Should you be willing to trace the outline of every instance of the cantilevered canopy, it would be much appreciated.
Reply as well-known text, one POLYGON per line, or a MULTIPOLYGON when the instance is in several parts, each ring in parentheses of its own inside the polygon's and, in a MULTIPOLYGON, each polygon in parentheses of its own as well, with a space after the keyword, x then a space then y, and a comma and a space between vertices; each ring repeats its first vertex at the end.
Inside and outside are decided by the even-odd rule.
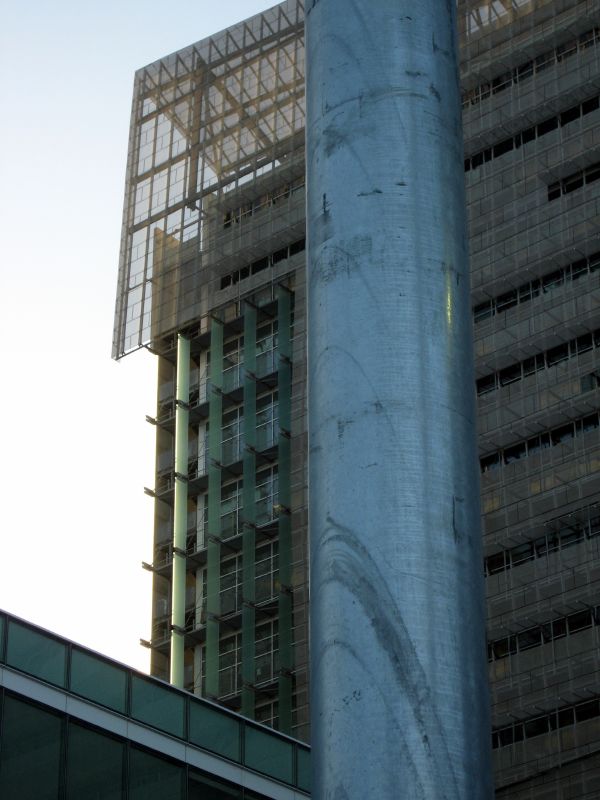
POLYGON ((223 220, 234 214, 244 195, 244 188, 268 186, 268 173, 275 167, 302 162, 304 139, 304 72, 303 5, 295 0, 291 0, 154 63, 136 73, 132 112, 112 356, 117 358, 148 344, 200 317, 205 299, 202 294, 221 255, 227 244, 223 220))

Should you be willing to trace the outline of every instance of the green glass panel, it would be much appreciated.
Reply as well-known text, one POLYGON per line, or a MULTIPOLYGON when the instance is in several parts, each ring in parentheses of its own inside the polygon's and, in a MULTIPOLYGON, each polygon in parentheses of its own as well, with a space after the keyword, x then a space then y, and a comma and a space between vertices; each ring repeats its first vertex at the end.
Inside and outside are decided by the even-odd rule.
POLYGON ((4 701, 2 740, 2 747, 0 751, 0 798, 24 800, 57 800, 59 789, 61 742, 61 730, 62 722, 59 716, 7 695, 4 701))
POLYGON ((67 800, 123 800, 123 772, 125 748, 124 743, 77 724, 70 722, 68 733, 67 764, 66 780, 67 790, 67 800))
POLYGON ((250 768, 263 773, 281 781, 291 784, 293 779, 293 744, 263 730, 245 725, 245 765, 250 768))
POLYGON ((4 633, 6 626, 5 616, 0 613, 0 662, 4 662, 4 633))
POLYGON ((98 657, 80 650, 74 647, 72 651, 70 689, 74 692, 92 701, 122 713, 126 713, 126 701, 127 671, 98 657))
POLYGON ((135 719, 178 737, 184 737, 184 697, 178 693, 166 687, 133 674, 132 678, 131 701, 131 715, 135 719))
POLYGON ((198 746, 209 750, 229 759, 240 762, 240 725, 238 720, 225 713, 209 707, 204 704, 191 700, 190 705, 190 733, 189 738, 190 742, 198 746))
POLYGON ((185 800, 185 774, 183 768, 168 761, 132 747, 130 751, 129 774, 129 800, 185 800))
POLYGON ((65 683, 66 645, 49 636, 43 634, 11 620, 9 623, 6 662, 10 666, 53 684, 64 687, 65 683))
POLYGON ((311 780, 310 750, 298 747, 296 748, 297 756, 297 787, 307 792, 310 792, 311 780))

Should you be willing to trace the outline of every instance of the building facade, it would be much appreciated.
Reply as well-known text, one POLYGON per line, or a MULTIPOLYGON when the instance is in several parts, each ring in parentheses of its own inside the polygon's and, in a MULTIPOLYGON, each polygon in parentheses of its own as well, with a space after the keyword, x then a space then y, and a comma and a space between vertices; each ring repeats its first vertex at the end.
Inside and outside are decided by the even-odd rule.
MULTIPOLYGON (((184 687, 300 738, 308 739, 307 604, 306 374, 303 9, 301 2, 291 0, 138 71, 135 81, 113 353, 116 359, 144 345, 158 355, 157 443, 155 513, 152 673, 166 679, 172 673, 171 653, 181 653, 184 687)), ((600 3, 596 0, 458 0, 465 155, 478 404, 485 572, 488 603, 488 642, 497 796, 504 798, 594 797, 600 793, 600 552, 600 231, 600 3)))
POLYGON ((79 800, 83 798, 102 800, 201 800, 300 800, 309 796, 309 747, 203 699, 188 694, 0 610, 0 796, 9 800, 79 800))

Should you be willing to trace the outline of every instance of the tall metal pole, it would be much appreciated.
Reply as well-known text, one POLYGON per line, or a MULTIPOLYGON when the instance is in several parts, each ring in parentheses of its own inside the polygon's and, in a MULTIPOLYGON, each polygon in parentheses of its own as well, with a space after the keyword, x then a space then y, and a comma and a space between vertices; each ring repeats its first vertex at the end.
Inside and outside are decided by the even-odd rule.
POLYGON ((352 798, 477 800, 491 797, 490 736, 484 641, 483 591, 468 261, 454 0, 308 0, 306 7, 307 61, 307 124, 310 501, 311 551, 311 679, 313 796, 321 800, 352 798))

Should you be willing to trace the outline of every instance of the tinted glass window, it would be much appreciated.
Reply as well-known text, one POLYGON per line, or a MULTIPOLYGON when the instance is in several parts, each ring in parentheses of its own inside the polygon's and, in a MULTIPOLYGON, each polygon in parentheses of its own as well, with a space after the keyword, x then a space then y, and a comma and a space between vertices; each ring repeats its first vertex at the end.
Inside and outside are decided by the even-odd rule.
POLYGON ((292 783, 293 774, 293 746, 291 742, 279 739, 266 731, 246 725, 245 730, 245 764, 250 768, 264 773, 284 782, 292 783))
POLYGON ((129 772, 129 800, 183 800, 185 788, 184 783, 184 770, 175 764, 132 747, 130 751, 129 772))
POLYGON ((64 687, 65 679, 66 645, 52 638, 18 623, 11 621, 9 625, 6 663, 15 668, 28 673, 45 681, 64 687))
POLYGON ((61 718, 56 715, 7 695, 4 701, 2 740, 2 747, 0 751, 0 797, 22 800, 56 800, 59 789, 61 738, 61 718))
POLYGON ((188 791, 187 800, 242 800, 242 797, 247 798, 247 794, 242 795, 242 789, 221 783, 195 772, 190 771, 188 782, 188 791))
POLYGON ((190 705, 190 742, 219 754, 225 757, 240 762, 240 728, 239 723, 235 718, 199 703, 192 701, 190 705))
POLYGON ((178 693, 170 690, 167 686, 162 686, 144 679, 134 674, 132 680, 131 714, 136 719, 179 737, 184 737, 184 697, 178 693))
POLYGON ((69 723, 67 757, 67 800, 118 800, 122 800, 123 794, 122 788, 124 759, 124 744, 114 739, 74 723, 69 723))
POLYGON ((126 713, 126 689, 127 675, 126 671, 99 658, 79 650, 74 647, 72 651, 71 666, 71 682, 70 687, 72 691, 84 697, 121 713, 126 713))
POLYGON ((308 792, 310 791, 310 751, 297 747, 297 766, 298 786, 299 788, 308 792))

